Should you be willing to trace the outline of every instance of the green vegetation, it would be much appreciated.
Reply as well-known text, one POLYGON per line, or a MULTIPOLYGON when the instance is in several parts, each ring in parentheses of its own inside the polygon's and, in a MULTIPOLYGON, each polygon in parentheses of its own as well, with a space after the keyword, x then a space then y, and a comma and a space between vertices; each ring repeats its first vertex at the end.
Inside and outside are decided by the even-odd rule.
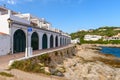
POLYGON ((9 77, 13 77, 15 76, 9 73, 4 72, 0 72, 0 75, 3 76, 9 77))
POLYGON ((84 41, 82 38, 81 41, 82 44, 86 43, 90 44, 88 43, 93 44, 120 44, 120 40, 116 40, 104 41, 102 39, 97 41, 84 41))
POLYGON ((84 41, 84 36, 88 34, 93 35, 97 35, 106 36, 110 37, 118 34, 119 32, 120 34, 120 29, 119 31, 120 28, 118 27, 112 27, 104 26, 106 27, 101 27, 97 29, 85 31, 80 31, 73 33, 70 34, 72 39, 79 38, 80 38, 80 43, 89 43, 96 44, 94 43, 105 44, 111 44, 109 43, 114 44, 120 44, 120 41, 119 40, 107 41, 103 41, 102 39, 97 41, 84 41), (116 30, 117 29, 119 30, 116 30))
POLYGON ((17 69, 22 70, 28 72, 42 73, 49 74, 47 73, 46 73, 44 69, 46 65, 47 67, 50 61, 50 58, 48 54, 43 54, 43 55, 36 57, 25 60, 20 61, 16 61, 11 65, 11 69, 17 69))

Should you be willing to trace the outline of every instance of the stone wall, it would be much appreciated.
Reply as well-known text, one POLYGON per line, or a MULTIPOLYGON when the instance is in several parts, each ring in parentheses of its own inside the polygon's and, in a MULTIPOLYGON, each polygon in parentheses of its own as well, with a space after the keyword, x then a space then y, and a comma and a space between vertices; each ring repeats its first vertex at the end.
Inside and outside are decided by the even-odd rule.
POLYGON ((75 54, 76 52, 76 48, 75 46, 71 46, 73 47, 66 48, 56 51, 49 53, 43 54, 38 56, 32 57, 31 58, 18 61, 15 61, 11 66, 11 68, 19 69, 25 71, 39 73, 45 73, 59 76, 63 76, 63 72, 65 72, 64 65, 63 67, 64 61, 65 60, 68 58, 72 58, 75 54))
POLYGON ((72 57, 73 55, 75 55, 76 52, 75 47, 70 47, 71 48, 63 49, 63 50, 56 51, 49 54, 48 54, 50 57, 51 58, 51 62, 53 62, 54 64, 56 63, 56 64, 62 64, 64 59, 65 60, 66 58, 69 58, 72 57), (54 62, 56 62, 54 63, 54 62))
POLYGON ((45 71, 48 71, 50 74, 58 76, 65 76, 63 74, 65 71, 65 69, 63 65, 64 64, 64 60, 66 60, 68 58, 73 58, 71 57, 75 56, 76 52, 76 48, 75 47, 71 47, 71 48, 64 49, 59 51, 56 51, 50 54, 49 53, 50 59, 52 61, 50 61, 48 69, 50 70, 46 70, 45 68, 45 71))

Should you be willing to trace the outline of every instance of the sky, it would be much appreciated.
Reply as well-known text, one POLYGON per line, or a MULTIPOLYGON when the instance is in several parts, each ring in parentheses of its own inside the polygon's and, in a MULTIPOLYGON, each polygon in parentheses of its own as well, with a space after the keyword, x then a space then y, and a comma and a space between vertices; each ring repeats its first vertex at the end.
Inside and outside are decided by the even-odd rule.
POLYGON ((52 23, 52 26, 61 30, 68 33, 77 32, 75 31, 83 30, 94 29, 105 26, 115 26, 119 27, 120 25, 120 0, 0 0, 0 5, 6 4, 6 7, 14 11, 24 13, 30 13, 35 16, 42 18, 45 18, 48 22, 52 23))

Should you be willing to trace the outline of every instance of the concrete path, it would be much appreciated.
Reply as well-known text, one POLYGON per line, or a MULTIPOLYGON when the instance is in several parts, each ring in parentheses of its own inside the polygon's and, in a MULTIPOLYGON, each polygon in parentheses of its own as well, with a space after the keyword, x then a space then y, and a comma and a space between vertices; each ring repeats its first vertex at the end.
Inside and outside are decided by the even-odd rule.
MULTIPOLYGON (((25 56, 25 52, 20 52, 22 53, 17 53, 10 55, 0 56, 0 71, 1 71, 8 68, 9 61, 12 60, 21 58, 25 56)), ((33 55, 45 53, 53 51, 57 51, 58 50, 67 48, 72 46, 74 45, 69 44, 71 45, 68 45, 60 47, 47 49, 43 50, 39 50, 33 51, 33 55)))

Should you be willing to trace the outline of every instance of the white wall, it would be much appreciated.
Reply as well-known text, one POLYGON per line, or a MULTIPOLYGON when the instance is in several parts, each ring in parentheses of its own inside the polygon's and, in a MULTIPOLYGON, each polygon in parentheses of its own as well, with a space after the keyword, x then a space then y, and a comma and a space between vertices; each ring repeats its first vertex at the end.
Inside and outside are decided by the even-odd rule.
POLYGON ((6 35, 0 35, 0 56, 3 55, 5 55, 9 53, 10 51, 10 36, 6 35))
POLYGON ((76 44, 76 43, 80 43, 80 39, 79 38, 75 38, 77 39, 71 40, 71 43, 76 44))
POLYGON ((24 19, 20 18, 16 16, 10 15, 10 19, 14 20, 15 21, 22 22, 20 23, 30 24, 30 21, 28 21, 24 19))
POLYGON ((85 35, 84 38, 84 40, 88 41, 93 40, 91 41, 96 41, 102 38, 102 36, 96 35, 85 35))
POLYGON ((0 16, 0 32, 2 32, 8 34, 9 34, 9 29, 7 20, 9 16, 10 15, 4 15, 0 16))

